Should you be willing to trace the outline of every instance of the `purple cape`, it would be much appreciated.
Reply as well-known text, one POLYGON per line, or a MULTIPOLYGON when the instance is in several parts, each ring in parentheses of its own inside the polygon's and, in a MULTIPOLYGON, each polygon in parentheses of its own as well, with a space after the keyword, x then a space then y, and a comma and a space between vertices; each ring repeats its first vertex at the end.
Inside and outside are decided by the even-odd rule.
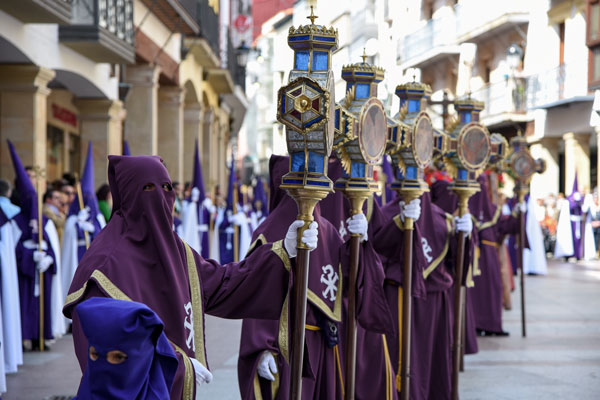
POLYGON ((85 335, 91 348, 93 346, 98 358, 94 360, 88 357, 86 370, 79 387, 76 399, 82 400, 104 398, 128 400, 132 399, 147 400, 160 400, 168 398, 178 366, 178 360, 163 331, 163 323, 153 311, 143 304, 135 302, 96 297, 80 303, 76 308, 85 335), (107 352, 118 350, 127 354, 127 359, 119 364, 112 364, 107 359, 107 352))
MULTIPOLYGON (((343 345, 345 305, 340 292, 348 288, 340 288, 348 268, 349 248, 341 239, 335 227, 321 215, 322 203, 315 208, 315 220, 319 225, 318 248, 310 253, 309 292, 308 299, 302 395, 304 399, 324 398, 331 399, 341 399, 343 368, 343 345)), ((288 344, 290 332, 296 328, 289 325, 294 319, 283 315, 279 323, 267 321, 244 319, 238 366, 238 376, 242 398, 246 399, 263 398, 287 398, 289 387, 288 344), (256 372, 260 354, 265 350, 270 350, 275 356, 278 368, 277 381, 272 383, 259 377, 256 372)), ((359 272, 357 300, 358 322, 362 328, 381 333, 389 331, 392 325, 382 289, 384 275, 372 248, 367 241, 362 247, 359 272)), ((289 162, 287 157, 272 156, 270 163, 271 191, 271 205, 270 214, 254 233, 255 242, 250 253, 260 249, 263 242, 285 235, 289 226, 296 219, 297 209, 295 202, 279 187, 283 174, 287 171, 289 162)), ((360 384, 362 374, 359 370, 357 374, 357 392, 359 386, 373 394, 373 388, 366 379, 360 384)), ((383 344, 379 337, 380 350, 382 354, 383 344)), ((290 315, 294 305, 290 303, 290 315)), ((295 261, 291 259, 292 267, 295 261)))
POLYGON ((109 182, 113 199, 113 213, 109 222, 89 248, 77 268, 63 311, 68 318, 73 318, 73 332, 75 349, 83 372, 87 357, 87 341, 81 330, 78 317, 74 309, 77 304, 90 297, 107 297, 141 302, 154 311, 164 323, 166 336, 175 348, 179 364, 171 395, 171 399, 182 399, 186 385, 185 397, 194 395, 188 389, 194 390, 193 373, 189 358, 196 358, 207 367, 204 344, 203 325, 203 312, 226 318, 278 318, 287 292, 288 272, 283 266, 282 258, 268 244, 242 262, 221 266, 212 260, 205 260, 184 244, 173 230, 172 208, 175 198, 168 173, 160 158, 155 156, 109 156, 109 182), (268 292, 262 290, 263 285, 274 287, 268 292))

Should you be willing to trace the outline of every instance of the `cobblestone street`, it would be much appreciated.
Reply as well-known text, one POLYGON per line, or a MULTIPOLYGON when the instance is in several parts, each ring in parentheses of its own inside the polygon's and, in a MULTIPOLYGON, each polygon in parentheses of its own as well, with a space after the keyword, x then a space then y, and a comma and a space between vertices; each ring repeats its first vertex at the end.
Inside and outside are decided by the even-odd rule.
MULTIPOLYGON (((545 277, 526 277, 527 296, 528 338, 521 337, 519 296, 517 290, 513 295, 513 310, 504 313, 504 328, 510 332, 510 338, 479 338, 479 354, 466 357, 465 372, 460 376, 461 388, 461 399, 600 399, 600 263, 594 262, 575 264, 550 262, 549 275, 545 277)), ((68 336, 58 341, 48 353, 27 353, 24 365, 17 374, 7 376, 8 391, 3 400, 38 400, 75 394, 80 377, 79 368, 72 350, 72 338, 68 336)), ((213 383, 202 388, 203 398, 226 400, 239 398, 236 367, 241 321, 230 321, 207 316, 206 328, 208 358, 214 375, 213 383)))

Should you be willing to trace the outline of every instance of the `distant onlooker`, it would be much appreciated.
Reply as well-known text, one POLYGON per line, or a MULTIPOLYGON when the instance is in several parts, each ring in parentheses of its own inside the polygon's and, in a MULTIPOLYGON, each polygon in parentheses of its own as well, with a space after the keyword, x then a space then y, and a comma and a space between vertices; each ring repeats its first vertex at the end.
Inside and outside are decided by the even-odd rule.
POLYGON ((61 244, 66 219, 66 215, 63 211, 65 207, 66 196, 61 192, 51 187, 45 192, 43 199, 44 204, 43 207, 43 215, 52 220, 55 224, 59 239, 61 244))
POLYGON ((594 203, 593 207, 591 207, 590 211, 592 219, 592 227, 594 234, 596 249, 598 253, 600 250, 600 194, 597 190, 594 195, 594 203))
POLYGON ((96 193, 99 209, 102 214, 107 222, 109 221, 112 211, 112 196, 110 190, 109 184, 104 184, 99 187, 96 193))

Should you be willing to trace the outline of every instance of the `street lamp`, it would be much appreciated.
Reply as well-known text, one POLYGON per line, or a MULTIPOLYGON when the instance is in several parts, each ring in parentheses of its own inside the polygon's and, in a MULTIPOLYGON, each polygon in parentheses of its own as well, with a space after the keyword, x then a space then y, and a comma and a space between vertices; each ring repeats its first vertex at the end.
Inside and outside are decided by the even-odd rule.
POLYGON ((520 65, 522 60, 523 54, 523 49, 517 44, 513 42, 507 50, 506 55, 508 63, 512 71, 516 70, 520 65))
POLYGON ((245 41, 242 41, 239 47, 236 48, 236 54, 237 62, 238 66, 242 67, 246 66, 250 49, 246 44, 245 41))

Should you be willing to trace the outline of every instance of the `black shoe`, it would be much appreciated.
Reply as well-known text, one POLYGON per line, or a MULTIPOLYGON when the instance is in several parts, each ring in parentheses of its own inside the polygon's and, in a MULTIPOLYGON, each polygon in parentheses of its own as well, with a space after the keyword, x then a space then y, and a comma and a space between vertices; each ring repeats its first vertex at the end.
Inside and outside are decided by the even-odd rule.
POLYGON ((509 336, 509 332, 503 331, 498 331, 500 332, 486 330, 480 329, 476 329, 477 335, 480 336, 509 336))

